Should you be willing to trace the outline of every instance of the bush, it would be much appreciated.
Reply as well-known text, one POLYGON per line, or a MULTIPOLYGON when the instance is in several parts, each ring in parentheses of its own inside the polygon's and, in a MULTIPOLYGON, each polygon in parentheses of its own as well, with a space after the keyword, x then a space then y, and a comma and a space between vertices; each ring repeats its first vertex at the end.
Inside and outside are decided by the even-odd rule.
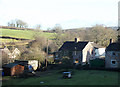
POLYGON ((73 68, 73 64, 72 60, 66 58, 62 59, 62 61, 61 68, 65 69, 69 69, 73 68))

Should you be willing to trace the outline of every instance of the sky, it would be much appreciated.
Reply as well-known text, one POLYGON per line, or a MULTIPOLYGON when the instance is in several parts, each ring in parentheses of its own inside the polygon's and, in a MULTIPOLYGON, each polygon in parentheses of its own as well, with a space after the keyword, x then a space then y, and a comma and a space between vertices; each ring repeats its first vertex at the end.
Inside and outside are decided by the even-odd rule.
POLYGON ((28 24, 30 28, 34 28, 37 24, 40 24, 41 25, 41 29, 45 30, 49 28, 52 28, 56 25, 54 24, 59 24, 61 25, 63 29, 67 29, 85 27, 91 27, 97 24, 102 24, 106 26, 117 26, 118 24, 118 4, 119 0, 0 0, 0 25, 2 25, 6 26, 9 21, 17 19, 23 20, 24 22, 28 23, 28 24))

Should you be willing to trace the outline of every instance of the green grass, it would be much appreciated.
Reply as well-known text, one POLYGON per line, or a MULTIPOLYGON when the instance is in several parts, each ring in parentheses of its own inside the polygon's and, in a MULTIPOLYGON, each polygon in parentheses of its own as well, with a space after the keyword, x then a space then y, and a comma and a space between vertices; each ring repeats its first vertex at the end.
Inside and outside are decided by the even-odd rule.
POLYGON ((33 39, 33 37, 34 31, 26 30, 20 30, 6 29, 1 29, 2 33, 2 36, 7 36, 19 38, 29 39, 33 39))
POLYGON ((0 38, 0 41, 5 43, 12 42, 22 42, 19 40, 7 39, 0 38))
MULTIPOLYGON (((34 40, 34 36, 36 33, 41 36, 43 36, 50 39, 54 38, 53 35, 53 33, 41 32, 29 30, 20 30, 8 29, 4 29, 0 28, 0 32, 1 32, 0 36, 6 36, 19 38, 30 39, 34 40)), ((11 40, 7 40, 7 42, 11 42, 11 40)), ((4 41, 6 40, 1 40, 4 41)))
MULTIPOLYGON (((105 71, 91 70, 74 70, 75 72, 72 76, 72 78, 70 79, 63 79, 62 77, 62 73, 58 73, 58 71, 54 71, 56 70, 52 71, 52 72, 45 75, 39 74, 42 76, 38 77, 34 77, 26 78, 25 79, 21 78, 11 79, 7 81, 3 81, 3 85, 118 85, 118 72, 109 71, 105 71), (40 82, 44 82, 45 83, 40 83, 40 82)), ((3 78, 5 78, 4 76, 3 78)))

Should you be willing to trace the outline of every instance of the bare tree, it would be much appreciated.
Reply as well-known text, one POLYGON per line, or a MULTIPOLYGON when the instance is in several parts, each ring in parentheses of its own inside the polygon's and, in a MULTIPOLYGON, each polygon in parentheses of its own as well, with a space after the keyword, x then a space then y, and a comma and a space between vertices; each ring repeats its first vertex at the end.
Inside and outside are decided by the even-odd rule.
POLYGON ((60 24, 56 24, 52 30, 52 32, 57 33, 62 33, 62 26, 60 24))
POLYGON ((99 44, 105 46, 109 45, 109 40, 112 38, 115 42, 117 37, 117 32, 115 30, 108 28, 106 28, 101 25, 97 25, 93 27, 89 30, 88 30, 87 34, 88 32, 88 36, 90 41, 94 41, 94 42, 99 44))
POLYGON ((40 30, 41 29, 41 25, 39 24, 37 24, 36 27, 36 29, 40 30))
POLYGON ((17 19, 15 20, 11 20, 13 21, 8 22, 8 26, 15 27, 25 28, 28 27, 28 24, 25 22, 21 20, 17 19))
POLYGON ((16 19, 16 24, 17 26, 15 27, 19 27, 22 28, 20 27, 24 28, 22 27, 26 28, 28 26, 26 22, 22 21, 23 20, 16 19))

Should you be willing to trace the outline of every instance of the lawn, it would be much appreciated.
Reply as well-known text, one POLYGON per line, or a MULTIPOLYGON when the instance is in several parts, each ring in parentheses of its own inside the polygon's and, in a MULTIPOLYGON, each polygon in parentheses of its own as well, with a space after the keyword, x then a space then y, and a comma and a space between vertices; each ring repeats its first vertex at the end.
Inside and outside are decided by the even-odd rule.
MULTIPOLYGON (((74 70, 74 74, 73 74, 71 79, 63 79, 62 77, 62 73, 58 72, 61 70, 53 70, 49 72, 48 71, 40 72, 36 72, 40 74, 41 75, 37 77, 21 78, 15 78, 13 79, 9 77, 10 79, 7 81, 3 81, 3 86, 8 85, 118 85, 118 72, 112 71, 108 71, 92 70, 74 70)), ((3 77, 3 79, 7 79, 5 78, 9 79, 7 77, 3 77)))

